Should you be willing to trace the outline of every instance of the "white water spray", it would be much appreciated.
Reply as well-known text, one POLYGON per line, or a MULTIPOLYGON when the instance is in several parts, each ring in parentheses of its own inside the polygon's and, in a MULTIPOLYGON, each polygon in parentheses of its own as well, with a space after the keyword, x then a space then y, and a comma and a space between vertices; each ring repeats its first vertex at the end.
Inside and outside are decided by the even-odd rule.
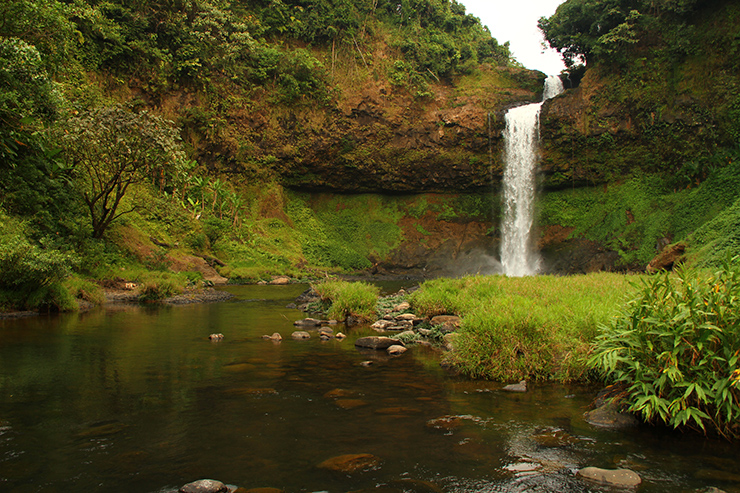
MULTIPOLYGON (((541 267, 541 257, 534 247, 532 236, 536 182, 536 169, 538 160, 539 116, 542 102, 510 109, 505 116, 506 127, 504 133, 505 146, 503 188, 503 211, 501 253, 502 270, 505 275, 518 277, 538 274, 541 267)), ((549 76, 545 82, 543 102, 559 94, 564 88, 558 76, 549 76)))

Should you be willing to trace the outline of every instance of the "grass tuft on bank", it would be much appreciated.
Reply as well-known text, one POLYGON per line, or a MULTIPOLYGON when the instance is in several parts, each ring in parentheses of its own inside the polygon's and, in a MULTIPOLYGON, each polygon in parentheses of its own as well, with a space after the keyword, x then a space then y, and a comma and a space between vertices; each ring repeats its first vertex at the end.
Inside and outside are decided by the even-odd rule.
POLYGON ((591 346, 597 335, 599 325, 608 323, 635 290, 632 276, 603 272, 589 275, 564 277, 548 276, 513 278, 501 276, 472 276, 455 279, 440 278, 423 283, 419 290, 410 295, 410 302, 417 315, 458 314, 464 319, 454 343, 454 350, 446 355, 446 360, 464 374, 474 378, 483 378, 505 381, 515 381, 523 378, 562 381, 584 380, 589 377, 588 357, 591 346))
POLYGON ((325 304, 329 305, 327 316, 338 320, 344 320, 348 317, 353 317, 359 320, 369 320, 376 316, 376 303, 380 291, 380 287, 362 282, 352 282, 332 280, 328 280, 323 282, 312 284, 313 288, 325 304))

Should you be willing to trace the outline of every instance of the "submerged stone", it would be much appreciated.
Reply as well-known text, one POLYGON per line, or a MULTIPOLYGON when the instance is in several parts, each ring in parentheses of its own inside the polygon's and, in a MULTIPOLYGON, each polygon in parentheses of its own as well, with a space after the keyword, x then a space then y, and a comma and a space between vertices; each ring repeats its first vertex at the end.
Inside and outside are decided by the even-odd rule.
POLYGON ((522 379, 519 383, 515 384, 511 384, 504 387, 503 390, 509 392, 517 392, 522 393, 527 392, 527 388, 526 381, 522 379))
POLYGON ((578 476, 588 480, 614 486, 631 488, 637 486, 641 483, 641 479, 639 475, 633 471, 628 469, 603 469, 595 467, 587 467, 578 471, 578 476))
POLYGON ((350 474, 368 471, 378 468, 381 462, 379 458, 371 454, 362 453, 360 454, 347 454, 334 457, 326 460, 318 465, 319 468, 345 474, 350 474))

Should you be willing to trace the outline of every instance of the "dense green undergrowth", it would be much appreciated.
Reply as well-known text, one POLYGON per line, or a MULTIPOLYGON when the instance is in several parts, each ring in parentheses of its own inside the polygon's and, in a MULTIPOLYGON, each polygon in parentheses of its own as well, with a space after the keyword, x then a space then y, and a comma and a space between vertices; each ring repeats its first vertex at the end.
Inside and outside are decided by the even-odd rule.
POLYGON ((731 261, 725 260, 723 267, 712 271, 699 271, 695 269, 680 269, 674 274, 666 273, 644 279, 638 295, 613 319, 603 327, 595 345, 595 352, 590 363, 597 368, 608 382, 620 384, 624 388, 623 405, 647 422, 667 424, 677 428, 692 428, 730 438, 740 438, 740 388, 740 262, 737 257, 731 261))
POLYGON ((712 165, 706 168, 707 176, 702 180, 690 181, 688 185, 679 177, 660 174, 634 175, 608 185, 551 191, 543 194, 537 206, 539 225, 544 228, 555 225, 572 228, 571 237, 592 240, 620 254, 619 268, 643 269, 665 244, 683 241, 689 245, 689 260, 702 266, 718 266, 727 255, 740 255, 740 242, 737 237, 738 205, 740 198, 740 149, 719 151, 712 159, 712 165))

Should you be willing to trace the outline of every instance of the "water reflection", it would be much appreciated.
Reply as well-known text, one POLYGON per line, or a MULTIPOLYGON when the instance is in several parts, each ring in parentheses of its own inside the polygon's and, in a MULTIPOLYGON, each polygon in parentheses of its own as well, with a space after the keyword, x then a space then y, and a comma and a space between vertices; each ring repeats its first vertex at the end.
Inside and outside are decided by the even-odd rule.
POLYGON ((400 357, 354 349, 354 338, 373 333, 369 328, 334 328, 350 335, 345 341, 291 340, 292 322, 304 314, 286 307, 306 286, 228 287, 238 297, 230 303, 168 307, 121 306, 87 313, 0 321, 0 490, 13 492, 102 491, 172 491, 191 480, 210 477, 248 488, 271 486, 289 491, 448 491, 608 491, 582 482, 572 474, 579 466, 628 467, 639 472, 646 482, 639 491, 693 491, 711 485, 735 492, 740 482, 736 472, 738 446, 642 429, 626 432, 594 429, 581 419, 594 389, 534 384, 528 394, 501 393, 499 383, 466 381, 446 374, 439 366, 437 352, 417 347, 400 357), (344 454, 372 454, 381 460, 380 466, 361 474, 337 474, 316 467, 324 460, 344 454), (260 337, 278 331, 285 339, 277 345, 260 337), (214 331, 225 335, 217 344, 207 339, 214 331))

